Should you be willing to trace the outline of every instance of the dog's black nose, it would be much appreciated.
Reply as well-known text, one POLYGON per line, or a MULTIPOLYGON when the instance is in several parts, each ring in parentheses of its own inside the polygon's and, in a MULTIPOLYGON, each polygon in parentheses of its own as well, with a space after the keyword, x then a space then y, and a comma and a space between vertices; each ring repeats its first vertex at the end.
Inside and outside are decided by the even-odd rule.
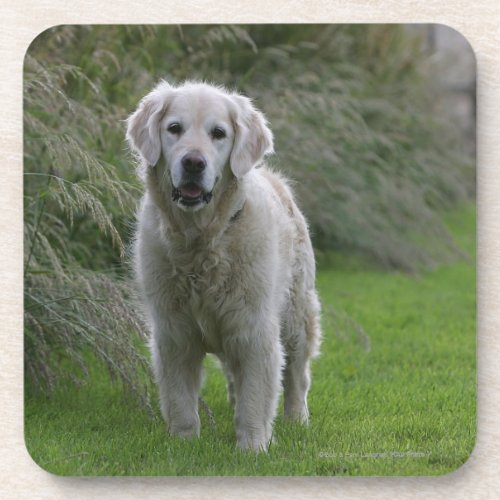
POLYGON ((197 153, 188 153, 183 157, 181 162, 183 167, 188 173, 195 174, 200 173, 204 170, 206 166, 206 162, 204 158, 201 154, 197 153))

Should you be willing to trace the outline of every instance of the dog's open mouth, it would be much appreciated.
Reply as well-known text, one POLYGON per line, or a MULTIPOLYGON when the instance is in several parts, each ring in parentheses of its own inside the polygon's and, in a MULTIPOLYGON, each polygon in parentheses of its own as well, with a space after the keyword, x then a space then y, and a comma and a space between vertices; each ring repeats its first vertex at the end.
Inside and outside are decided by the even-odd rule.
POLYGON ((177 202, 178 201, 182 204, 186 206, 193 206, 198 204, 202 202, 209 203, 212 197, 212 192, 207 193, 203 191, 203 189, 193 182, 190 182, 183 185, 178 188, 173 188, 172 193, 172 197, 173 201, 177 202))

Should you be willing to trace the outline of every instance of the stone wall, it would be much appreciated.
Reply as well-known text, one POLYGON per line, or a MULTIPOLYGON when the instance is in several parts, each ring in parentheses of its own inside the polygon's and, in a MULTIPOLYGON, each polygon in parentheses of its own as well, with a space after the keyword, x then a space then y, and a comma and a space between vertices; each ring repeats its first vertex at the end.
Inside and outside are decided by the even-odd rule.
POLYGON ((459 127, 464 140, 463 145, 465 153, 474 155, 476 146, 476 69, 475 55, 468 41, 459 33, 455 30, 446 26, 437 24, 427 26, 427 43, 433 62, 433 67, 437 66, 439 70, 436 74, 438 89, 443 91, 440 99, 435 103, 441 113, 449 117, 451 125, 459 127))

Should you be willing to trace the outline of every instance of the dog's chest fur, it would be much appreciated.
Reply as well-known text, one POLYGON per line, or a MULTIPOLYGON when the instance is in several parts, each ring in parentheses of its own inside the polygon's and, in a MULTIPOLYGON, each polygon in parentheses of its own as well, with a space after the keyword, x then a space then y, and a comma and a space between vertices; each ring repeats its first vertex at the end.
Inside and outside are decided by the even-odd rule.
POLYGON ((242 206, 240 197, 234 201, 228 198, 228 212, 218 210, 215 224, 197 230, 194 224, 180 224, 175 226, 165 212, 159 209, 146 198, 139 215, 140 224, 136 250, 137 275, 142 283, 143 292, 155 311, 165 311, 165 320, 156 314, 158 330, 176 339, 176 344, 200 342, 206 352, 223 353, 225 340, 234 335, 242 335, 260 326, 264 319, 273 316, 278 320, 285 306, 292 281, 291 264, 294 251, 293 238, 295 227, 282 209, 278 198, 266 183, 248 197, 242 206), (271 194, 263 204, 260 193, 267 188, 271 194), (266 217, 266 231, 262 230, 262 217, 266 217))
MULTIPOLYGON (((196 336, 202 343, 207 352, 221 352, 224 335, 229 331, 230 318, 234 312, 234 301, 240 295, 242 305, 248 301, 242 277, 238 271, 239 267, 234 255, 231 251, 231 240, 234 235, 229 232, 220 238, 216 245, 208 246, 202 238, 192 241, 189 246, 177 245, 175 241, 171 241, 170 254, 166 262, 166 274, 168 278, 166 298, 168 310, 179 316, 190 331, 184 333, 196 336)), ((244 259, 244 254, 237 256, 244 259)))

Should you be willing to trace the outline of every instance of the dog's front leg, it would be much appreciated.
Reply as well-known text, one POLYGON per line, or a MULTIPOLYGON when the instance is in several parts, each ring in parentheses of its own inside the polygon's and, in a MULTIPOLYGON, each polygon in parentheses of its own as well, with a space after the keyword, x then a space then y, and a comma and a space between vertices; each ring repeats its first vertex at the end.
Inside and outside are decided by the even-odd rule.
POLYGON ((230 360, 232 371, 234 375, 234 386, 236 395, 235 414, 235 422, 238 447, 242 449, 252 449, 256 451, 266 451, 271 439, 273 423, 276 413, 281 382, 281 375, 283 356, 279 336, 279 327, 274 327, 272 332, 260 330, 233 339, 230 348, 230 360))
POLYGON ((153 339, 151 346, 155 376, 158 387, 162 414, 169 427, 170 434, 182 437, 198 436, 200 431, 200 421, 198 413, 198 397, 201 384, 202 364, 204 353, 199 349, 187 344, 182 347, 175 344, 172 340, 165 337, 156 335, 153 339))

